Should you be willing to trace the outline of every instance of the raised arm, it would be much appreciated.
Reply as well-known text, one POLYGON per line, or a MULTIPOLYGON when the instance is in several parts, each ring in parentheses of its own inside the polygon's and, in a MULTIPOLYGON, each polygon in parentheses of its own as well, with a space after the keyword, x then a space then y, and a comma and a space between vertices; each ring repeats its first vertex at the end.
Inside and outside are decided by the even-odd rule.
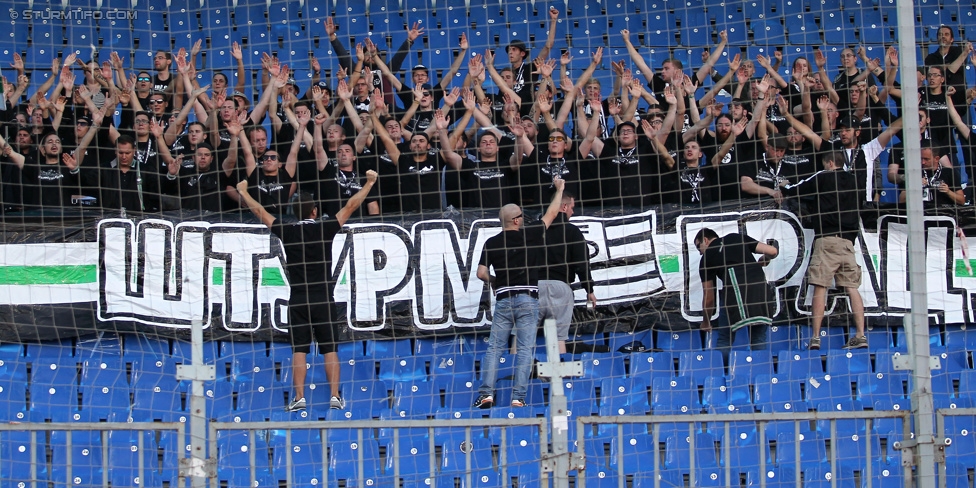
POLYGON ((631 59, 637 68, 642 73, 649 84, 653 83, 653 78, 654 72, 640 55, 637 49, 632 43, 630 39, 630 31, 627 29, 622 29, 620 33, 631 59))
POLYGON ((727 45, 728 39, 726 30, 719 31, 719 42, 711 51, 708 57, 697 71, 694 76, 697 80, 699 86, 703 85, 708 78, 718 60, 721 56, 723 51, 727 45))
POLYGON ((545 213, 541 218, 542 221, 546 228, 550 227, 552 223, 559 214, 559 209, 562 203, 562 197, 565 186, 565 181, 561 178, 557 177, 552 180, 556 191, 545 213))
POLYGON ((438 84, 442 90, 446 90, 450 84, 453 78, 458 71, 466 59, 466 55, 469 45, 466 34, 462 31, 459 43, 459 51, 448 70, 442 77, 438 84))
POLYGON ((345 206, 336 213, 336 219, 340 225, 344 225, 348 219, 360 206, 365 200, 376 181, 378 175, 376 171, 368 170, 366 173, 367 181, 359 191, 355 194, 346 202, 345 206))
POLYGON ((248 184, 247 179, 241 179, 236 186, 239 197, 246 205, 251 212, 265 225, 270 229, 276 220, 263 206, 252 197, 250 195, 248 191, 248 184))
POLYGON ((450 121, 445 115, 443 110, 439 109, 435 111, 434 122, 438 136, 438 141, 440 156, 450 167, 456 170, 461 170, 462 159, 460 155, 456 153, 451 145, 450 138, 447 131, 450 121))
POLYGON ((375 112, 371 109, 370 114, 373 121, 374 130, 386 149, 394 165, 398 165, 398 161, 401 154, 397 145, 385 128, 384 124, 379 119, 375 112))

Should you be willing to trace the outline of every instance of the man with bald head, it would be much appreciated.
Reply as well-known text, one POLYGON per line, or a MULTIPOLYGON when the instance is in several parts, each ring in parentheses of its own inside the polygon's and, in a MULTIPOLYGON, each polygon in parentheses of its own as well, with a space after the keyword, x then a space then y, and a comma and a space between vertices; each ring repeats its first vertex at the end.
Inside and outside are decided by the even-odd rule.
POLYGON ((487 365, 474 407, 489 408, 494 404, 494 387, 497 377, 499 356, 508 348, 509 338, 514 329, 517 342, 517 353, 511 407, 525 407, 526 391, 532 364, 532 357, 537 329, 539 311, 538 292, 538 270, 545 265, 545 232, 559 214, 565 181, 557 177, 553 182, 556 192, 552 201, 542 219, 542 225, 525 226, 521 208, 514 204, 507 204, 498 212, 503 232, 488 239, 485 243, 477 271, 478 278, 490 284, 495 294, 495 303, 489 341, 489 348, 482 363, 487 365), (494 276, 489 275, 489 268, 494 268, 494 276))

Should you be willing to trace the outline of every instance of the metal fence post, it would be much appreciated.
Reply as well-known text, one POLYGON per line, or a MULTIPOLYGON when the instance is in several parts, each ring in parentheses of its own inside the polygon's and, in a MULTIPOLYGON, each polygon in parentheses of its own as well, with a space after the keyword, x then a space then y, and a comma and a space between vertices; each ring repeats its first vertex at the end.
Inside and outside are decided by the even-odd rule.
MULTIPOLYGON (((215 380, 215 370, 214 365, 205 365, 203 355, 203 324, 198 320, 193 320, 191 327, 191 334, 192 344, 190 365, 178 365, 176 376, 178 380, 192 380, 191 392, 189 399, 190 417, 189 415, 191 448, 190 458, 180 458, 180 467, 181 477, 186 476, 191 477, 191 487, 196 488, 206 488, 208 478, 216 481, 216 452, 210 453, 212 458, 208 459, 206 450, 207 432, 207 417, 204 387, 203 382, 215 380)), ((185 441, 180 439, 181 446, 185 441)))

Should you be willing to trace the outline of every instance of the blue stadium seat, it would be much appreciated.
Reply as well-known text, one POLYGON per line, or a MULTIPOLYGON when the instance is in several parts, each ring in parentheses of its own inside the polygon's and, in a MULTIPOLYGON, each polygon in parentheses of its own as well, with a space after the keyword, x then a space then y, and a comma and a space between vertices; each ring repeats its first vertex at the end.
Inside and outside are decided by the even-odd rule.
POLYGON ((798 461, 801 463, 818 463, 827 461, 827 455, 825 441, 824 437, 818 433, 813 432, 801 433, 798 436, 791 432, 780 432, 776 438, 776 464, 779 466, 789 466, 798 461), (799 444, 799 458, 796 457, 796 444, 799 444))
MULTIPOLYGON (((527 425, 520 425, 507 427, 491 426, 488 429, 488 437, 494 445, 503 445, 503 441, 509 444, 519 442, 523 440, 533 440, 538 441, 540 435, 538 427, 527 425)), ((490 409, 490 418, 497 419, 517 419, 534 418, 535 414, 532 410, 519 407, 498 406, 490 409)))
POLYGON ((754 405, 752 391, 753 379, 741 376, 733 376, 726 379, 726 383, 728 390, 728 399, 730 404, 748 411, 754 410, 754 405))
POLYGON ((629 376, 633 378, 639 378, 648 383, 652 383, 654 379, 659 377, 666 378, 671 378, 675 376, 675 372, 674 357, 671 352, 665 351, 663 352, 653 352, 635 353, 631 355, 629 376))
MULTIPOLYGON (((768 338, 770 342, 768 350, 772 351, 791 350, 797 347, 798 335, 800 327, 787 324, 783 325, 773 324, 769 329, 768 338)), ((754 60, 756 57, 752 51, 748 51, 748 58, 754 60)), ((756 64, 757 76, 761 76, 764 73, 760 73, 761 67, 756 64)), ((761 47, 759 49, 765 51, 765 48, 761 47)))
MULTIPOLYGON (((331 479, 326 477, 327 466, 322 464, 324 447, 315 431, 292 431, 291 449, 274 449, 272 464, 272 473, 274 478, 279 481, 285 481, 290 474, 292 486, 300 486, 325 485, 324 480, 331 479), (291 457, 292 468, 289 474, 286 457, 289 452, 291 457)), ((356 452, 348 447, 353 443, 337 443, 329 447, 331 452, 341 451, 345 455, 341 459, 354 466, 356 452)), ((373 459, 377 459, 378 450, 375 446, 375 441, 364 441, 364 445, 371 443, 373 459)), ((329 462, 331 466, 332 454, 330 453, 329 462)))
POLYGON ((491 443, 486 438, 476 438, 468 443, 464 441, 446 443, 442 444, 442 453, 441 472, 454 474, 460 477, 465 473, 471 471, 490 470, 494 469, 491 443), (468 457, 470 453, 470 464, 468 464, 468 457))
POLYGON ((27 400, 27 384, 26 377, 22 378, 0 371, 0 421, 23 422, 28 420, 29 410, 27 400))
POLYGON ((45 484, 49 477, 48 466, 47 462, 32 462, 32 455, 37 460, 46 460, 45 443, 45 431, 10 431, 0 431, 0 480, 4 486, 17 486, 21 483, 25 486, 31 486, 32 481, 37 481, 38 485, 45 484), (33 453, 31 448, 33 443, 33 453))
POLYGON ((729 405, 729 389, 726 384, 725 376, 711 376, 705 379, 704 384, 702 398, 702 404, 705 409, 712 407, 719 409, 723 409, 729 405))
MULTIPOLYGON (((771 46, 776 46, 786 44, 785 32, 778 18, 773 18, 757 21, 752 21, 752 27, 754 34, 754 41, 756 45, 771 46)), ((795 2, 799 0, 785 0, 788 2, 795 2)))
POLYGON ((729 377, 743 377, 750 381, 757 376, 761 374, 773 374, 773 364, 770 352, 765 350, 731 350, 729 357, 729 377))
POLYGON ((964 350, 960 350, 952 351, 948 350, 944 347, 933 347, 929 350, 931 354, 940 358, 943 373, 949 374, 954 379, 958 379, 963 372, 967 371, 971 371, 969 352, 964 350))
POLYGON ((16 348, 14 344, 5 344, 0 347, 0 379, 27 381, 28 377, 27 370, 28 362, 27 358, 22 355, 23 351, 23 347, 18 344, 16 348))
POLYGON ((686 434, 671 435, 666 439, 665 460, 664 465, 666 469, 676 469, 682 472, 687 472, 695 468, 713 468, 718 466, 718 460, 715 453, 717 440, 709 433, 700 432, 694 435, 694 449, 691 445, 691 437, 686 434), (693 450, 695 466, 691 466, 691 454, 693 450))
POLYGON ((712 376, 724 376, 724 360, 721 352, 717 350, 707 350, 703 351, 685 351, 680 353, 679 358, 679 376, 686 376, 692 378, 698 386, 703 385, 706 378, 712 376))
MULTIPOLYGON (((844 336, 845 329, 841 327, 829 327, 825 326, 820 329, 821 346, 822 350, 841 349, 846 345, 846 340, 844 336)), ((799 327, 801 350, 808 350, 810 336, 812 333, 812 327, 799 327)), ((808 61, 813 62, 813 56, 807 56, 808 61)), ((792 69, 791 65, 787 68, 792 69)), ((792 60, 792 56, 788 59, 792 60)))
POLYGON ((43 358, 33 362, 29 386, 31 403, 31 420, 37 421, 49 420, 59 422, 68 421, 78 414, 76 406, 78 380, 77 367, 74 358, 66 357, 62 359, 43 358))
POLYGON ((340 386, 342 397, 346 404, 345 410, 350 411, 354 410, 368 412, 375 417, 382 409, 389 408, 389 395, 386 384, 381 381, 375 380, 373 381, 359 381, 352 383, 345 383, 340 386))
POLYGON ((848 11, 831 10, 823 13, 822 21, 822 26, 824 33, 824 39, 827 44, 848 45, 855 41, 853 25, 848 11))
POLYGON ((394 385, 393 392, 394 403, 393 408, 400 418, 406 418, 423 419, 433 415, 440 406, 440 398, 439 391, 434 389, 432 382, 415 381, 413 382, 399 382, 394 385))
MULTIPOLYGON (((227 381, 218 380, 211 382, 204 382, 204 389, 207 412, 210 412, 211 418, 220 421, 240 421, 234 417, 239 417, 234 410, 234 384, 227 381)), ((189 389, 190 385, 185 387, 189 389)))
POLYGON ((749 2, 745 2, 735 5, 729 5, 725 7, 719 7, 716 9, 708 9, 710 13, 717 9, 716 18, 716 28, 717 33, 726 30, 729 46, 738 46, 745 45, 748 41, 748 31, 744 11, 737 7, 749 2))
POLYGON ((879 400, 887 400, 898 401, 906 399, 904 385, 908 381, 908 376, 904 374, 868 373, 863 373, 857 376, 857 399, 866 405, 872 405, 879 400))
POLYGON ((113 486, 162 486, 161 480, 157 480, 157 447, 153 431, 112 431, 108 434, 108 462, 111 467, 109 474, 109 480, 113 486), (140 461, 143 468, 140 472, 140 461))
MULTIPOLYGON (((484 429, 480 428, 469 428, 462 426, 455 427, 438 427, 434 429, 434 440, 437 445, 458 444, 466 439, 466 435, 470 435, 470 439, 484 438, 484 429)), ((483 410, 470 408, 468 405, 463 408, 454 409, 448 408, 439 409, 435 414, 435 418, 439 420, 482 418, 488 413, 483 410)))
MULTIPOLYGON (((504 353, 498 357, 498 366, 496 379, 500 380, 507 379, 514 379, 515 373, 516 355, 512 354, 504 353)), ((479 369, 481 373, 477 376, 481 377, 488 366, 485 362, 486 358, 482 355, 479 369)))
POLYGON ((183 420, 188 414, 183 405, 182 395, 179 382, 173 377, 144 375, 135 377, 131 389, 133 393, 133 404, 131 410, 131 415, 134 421, 138 422, 158 420, 166 422, 183 420))
POLYGON ((879 326, 877 327, 867 327, 865 331, 869 346, 868 350, 872 352, 893 350, 895 348, 894 337, 891 329, 879 326))
MULTIPOLYGON (((672 32, 675 24, 675 18, 665 9, 660 9, 647 12, 647 28, 643 42, 645 46, 665 48, 677 45, 677 42, 672 32)), ((636 45, 640 39, 634 36, 635 32, 632 31, 632 42, 636 45)))
POLYGON ((701 407, 698 397, 697 387, 689 377, 680 377, 670 378, 654 378, 652 386, 652 407, 655 414, 691 414, 700 413, 701 407))
POLYGON ((152 337, 145 334, 127 334, 123 336, 123 357, 130 361, 147 355, 155 357, 168 357, 170 354, 170 345, 169 341, 152 337))
POLYGON ((653 471, 652 464, 647 456, 654 451, 652 440, 649 436, 638 436, 636 437, 625 438, 621 441, 618 437, 614 437, 611 441, 610 466, 613 470, 626 475, 636 474, 642 471, 653 471), (619 466, 621 458, 623 466, 619 466))
POLYGON ((724 425, 719 425, 716 430, 709 429, 714 436, 722 442, 719 460, 723 466, 729 466, 734 473, 743 473, 758 468, 760 459, 765 459, 767 465, 772 465, 772 461, 768 441, 761 446, 759 442, 759 436, 754 422, 732 422, 729 431, 729 438, 725 437, 724 425), (725 459, 725 451, 728 450, 729 458, 725 459), (729 444, 727 449, 725 444, 729 444))
POLYGON ((861 485, 863 486, 870 481, 870 486, 904 486, 903 470, 899 464, 891 464, 887 463, 883 461, 873 461, 872 464, 871 476, 869 480, 867 479, 866 472, 862 475, 864 480, 861 485))
MULTIPOLYGON (((655 331, 656 337, 656 348, 665 351, 679 352, 693 350, 697 351, 702 349, 701 335, 698 330, 690 330, 688 331, 655 331)), ((657 68, 657 66, 651 66, 651 68, 657 68)))
POLYGON ((410 339, 385 339, 381 340, 367 340, 365 344, 366 350, 366 357, 376 360, 383 359, 392 359, 401 358, 412 355, 412 348, 410 339))
POLYGON ((331 485, 340 480, 356 483, 356 486, 363 486, 367 484, 375 484, 382 473, 381 468, 381 459, 379 455, 379 447, 375 440, 365 440, 362 444, 351 442, 332 443, 329 447, 329 457, 328 474, 331 485), (363 472, 364 480, 360 480, 359 473, 360 468, 363 472), (362 450, 362 463, 359 462, 360 450, 362 450))
POLYGON ((108 420, 114 413, 124 418, 127 414, 130 406, 129 397, 130 393, 125 368, 120 358, 109 359, 109 356, 98 359, 88 359, 83 364, 81 383, 82 404, 81 415, 84 420, 93 422, 101 420, 108 420))
POLYGON ((844 467, 840 467, 837 471, 831 471, 830 463, 822 463, 818 465, 811 465, 803 469, 804 482, 804 486, 811 488, 856 488, 856 483, 854 473, 852 469, 844 467))
POLYGON ((857 375, 863 373, 870 373, 872 370, 871 364, 870 351, 866 350, 857 350, 833 351, 827 350, 826 372, 834 376, 843 375, 847 376, 852 375, 857 375))
POLYGON ((814 45, 822 45, 822 40, 820 34, 820 26, 818 26, 812 16, 804 15, 798 16, 786 16, 784 20, 788 36, 789 44, 814 45))
POLYGON ((747 471, 746 487, 751 488, 757 488, 764 485, 768 488, 787 488, 795 486, 797 478, 796 471, 793 466, 786 466, 774 467, 767 465, 765 473, 760 473, 758 469, 747 471))
POLYGON ((234 381, 249 381, 261 384, 268 385, 276 381, 275 374, 275 363, 273 358, 267 356, 243 354, 236 354, 231 356, 232 361, 230 378, 234 381))
POLYGON ((445 390, 445 405, 447 408, 460 409, 466 409, 472 406, 478 395, 478 389, 481 383, 471 378, 458 377, 446 385, 445 390))
POLYGON ((648 401, 646 385, 641 379, 632 381, 625 378, 605 377, 601 382, 601 389, 600 412, 601 416, 630 415, 642 415, 650 412, 650 405, 648 401))
POLYGON ((837 461, 840 466, 860 470, 870 462, 880 461, 883 457, 879 436, 869 433, 855 433, 842 431, 838 426, 838 437, 832 441, 832 449, 835 449, 837 461), (870 449, 871 457, 867 456, 870 449))
POLYGON ((426 364, 425 358, 406 355, 396 358, 385 359, 378 361, 379 365, 379 379, 385 382, 391 389, 394 382, 409 381, 427 381, 426 364))
POLYGON ((777 375, 783 377, 794 379, 804 379, 813 374, 822 374, 824 371, 821 357, 819 351, 780 351, 777 355, 777 375))
POLYGON ((845 375, 838 375, 838 376, 827 374, 820 375, 815 374, 808 377, 805 382, 805 387, 806 401, 811 405, 815 405, 823 401, 831 402, 846 401, 852 401, 852 383, 853 377, 845 375))
POLYGON ((53 431, 51 435, 51 445, 52 457, 51 478, 56 484, 65 483, 73 486, 90 487, 98 487, 103 486, 103 452, 101 432, 97 431, 53 431), (68 472, 68 457, 69 449, 71 457, 70 470, 70 478, 68 472), (70 449, 68 443, 68 435, 72 436, 70 449))
POLYGON ((475 358, 470 355, 463 355, 459 352, 454 354, 442 356, 418 356, 421 357, 430 357, 430 380, 440 388, 445 390, 456 379, 471 381, 476 380, 475 367, 475 358))
POLYGON ((808 407, 801 395, 801 380, 792 380, 782 375, 769 376, 765 375, 758 375, 755 380, 755 406, 763 412, 787 412, 806 411, 808 407))
POLYGON ((267 382, 246 378, 235 383, 235 389, 237 393, 237 406, 235 410, 236 415, 247 421, 266 421, 271 420, 272 414, 285 408, 285 402, 284 398, 285 388, 273 381, 267 382))
POLYGON ((436 475, 437 463, 431 455, 430 442, 426 437, 419 438, 411 436, 407 437, 401 436, 398 445, 399 453, 395 450, 392 441, 386 448, 385 474, 389 477, 393 475, 395 469, 397 469, 401 478, 413 477, 417 475, 426 476, 436 475))
POLYGON ((623 357, 616 353, 595 353, 587 352, 582 354, 580 359, 583 365, 583 378, 601 379, 619 377, 624 377, 626 374, 624 364, 623 357))

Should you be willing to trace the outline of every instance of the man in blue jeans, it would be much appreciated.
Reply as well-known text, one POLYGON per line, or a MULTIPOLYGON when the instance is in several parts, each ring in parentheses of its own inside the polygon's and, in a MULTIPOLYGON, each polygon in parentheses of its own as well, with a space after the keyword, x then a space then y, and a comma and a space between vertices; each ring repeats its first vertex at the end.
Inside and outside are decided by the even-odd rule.
POLYGON ((489 340, 489 348, 482 363, 487 365, 474 407, 489 408, 494 404, 494 388, 497 377, 499 356, 508 348, 509 338, 514 328, 517 342, 516 370, 511 407, 525 407, 525 398, 532 365, 533 350, 537 333, 539 309, 538 296, 538 269, 546 264, 545 243, 545 232, 559 213, 565 181, 556 177, 553 182, 557 192, 542 219, 542 225, 523 226, 524 221, 521 209, 517 204, 504 205, 498 213, 503 228, 501 233, 488 239, 485 243, 477 273, 478 278, 490 284, 495 294, 495 304, 489 340), (489 275, 489 268, 494 268, 494 276, 489 275))

